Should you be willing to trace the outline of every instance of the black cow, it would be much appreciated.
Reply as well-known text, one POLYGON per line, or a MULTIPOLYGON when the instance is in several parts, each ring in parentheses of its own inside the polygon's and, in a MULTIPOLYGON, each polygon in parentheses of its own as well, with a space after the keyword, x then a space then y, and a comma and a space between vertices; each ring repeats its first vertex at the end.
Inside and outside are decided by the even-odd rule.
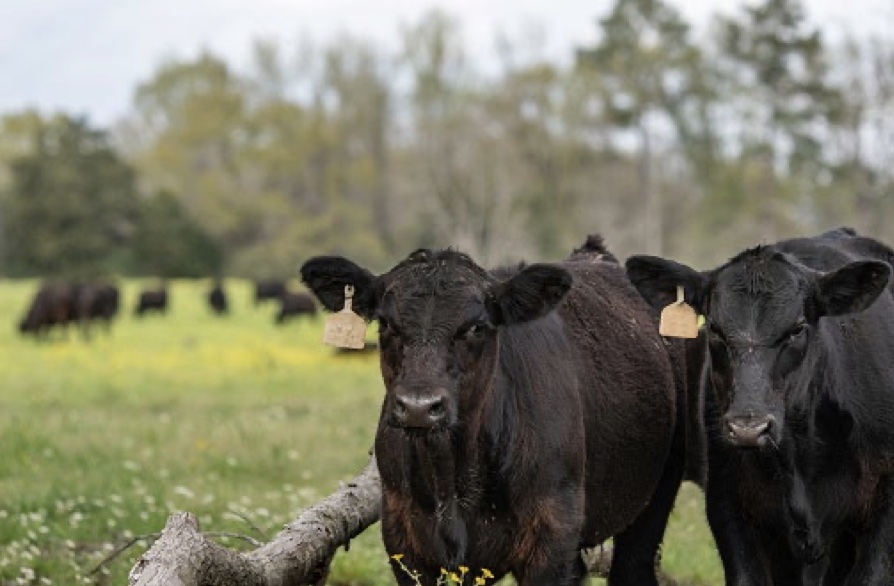
POLYGON ((613 585, 655 585, 656 554, 683 472, 684 427, 677 414, 686 398, 681 344, 659 338, 650 310, 596 238, 565 262, 487 271, 456 251, 417 251, 384 275, 376 276, 343 257, 316 257, 301 268, 302 279, 330 312, 343 309, 345 285, 355 286, 354 308, 365 320, 378 320, 381 372, 387 389, 374 446, 383 487, 382 530, 386 550, 392 557, 394 574, 401 585, 417 584, 399 565, 418 573, 422 584, 435 584, 443 568, 468 567, 474 576, 487 569, 497 578, 511 572, 522 586, 580 584, 585 570, 578 551, 616 536, 610 580, 613 585))
POLYGON ((262 301, 271 300, 279 299, 286 290, 286 286, 285 281, 270 279, 268 280, 259 280, 255 282, 255 289, 254 302, 257 307, 262 301))
POLYGON ((168 305, 168 293, 167 288, 161 288, 159 289, 145 290, 141 292, 138 297, 138 301, 134 311, 135 315, 140 317, 149 312, 157 312, 162 314, 166 313, 168 305))
POLYGON ((213 312, 220 316, 228 313, 228 307, 227 296, 222 284, 220 281, 216 281, 208 294, 208 303, 213 312))
POLYGON ((119 290, 115 285, 101 283, 95 284, 80 284, 75 287, 76 295, 76 316, 81 326, 82 333, 87 340, 90 336, 91 323, 98 319, 104 323, 106 332, 110 332, 111 324, 118 312, 120 295, 119 290))
POLYGON ((283 324, 289 319, 306 315, 312 318, 317 314, 317 307, 312 295, 306 293, 285 291, 280 297, 280 308, 274 321, 278 324, 283 324))
POLYGON ((879 586, 894 582, 894 328, 894 293, 890 277, 894 251, 877 241, 856 235, 851 229, 839 229, 811 238, 799 238, 747 250, 713 271, 699 272, 670 260, 645 256, 631 257, 626 264, 632 282, 657 309, 674 299, 676 285, 684 286, 686 300, 706 317, 707 347, 703 380, 708 453, 707 512, 729 585, 818 585, 879 586))
POLYGON ((66 283, 46 282, 41 285, 35 295, 25 315, 19 324, 19 331, 23 334, 32 334, 39 339, 48 336, 54 326, 65 326, 77 318, 77 308, 76 289, 73 285, 66 283))

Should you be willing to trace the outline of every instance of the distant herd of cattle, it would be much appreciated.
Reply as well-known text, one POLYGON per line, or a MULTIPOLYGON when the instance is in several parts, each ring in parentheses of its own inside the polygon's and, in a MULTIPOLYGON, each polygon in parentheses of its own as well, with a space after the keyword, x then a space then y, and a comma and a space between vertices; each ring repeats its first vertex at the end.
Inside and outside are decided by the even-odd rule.
MULTIPOLYGON (((99 322, 107 332, 121 307, 121 293, 118 287, 109 283, 55 282, 47 281, 39 287, 18 326, 20 333, 45 338, 53 328, 66 327, 70 324, 79 327, 84 337, 89 339, 93 324, 99 322)), ((284 281, 274 280, 263 280, 254 283, 254 306, 270 300, 278 301, 280 305, 274 319, 275 323, 282 324, 295 317, 316 315, 317 309, 312 296, 307 293, 290 291, 284 281)), ((133 312, 138 318, 150 313, 166 314, 169 306, 169 292, 166 286, 140 290, 134 304, 133 312)), ((209 307, 215 314, 224 315, 228 313, 230 307, 225 289, 220 281, 216 281, 206 296, 209 307)))
POLYGON ((894 582, 894 250, 880 242, 841 227, 814 237, 793 239, 747 249, 716 269, 701 272, 662 257, 634 256, 621 265, 596 235, 562 261, 486 270, 454 250, 419 250, 380 276, 338 255, 312 258, 301 269, 302 279, 329 312, 343 309, 347 285, 354 287, 353 308, 364 319, 378 322, 380 363, 385 393, 375 440, 375 454, 382 485, 382 537, 399 585, 436 584, 446 567, 497 580, 511 572, 520 586, 583 584, 585 569, 579 552, 615 537, 608 583, 612 586, 656 586, 659 548, 680 483, 687 477, 705 489, 707 517, 729 586, 884 586, 894 582), (659 312, 682 300, 705 319, 693 339, 659 336, 659 312))

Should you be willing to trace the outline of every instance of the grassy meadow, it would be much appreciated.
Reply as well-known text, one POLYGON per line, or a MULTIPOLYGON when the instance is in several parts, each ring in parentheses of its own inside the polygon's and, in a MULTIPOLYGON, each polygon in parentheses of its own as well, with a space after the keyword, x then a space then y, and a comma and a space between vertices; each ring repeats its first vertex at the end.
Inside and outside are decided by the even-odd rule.
MULTIPOLYGON (((206 281, 177 281, 172 284, 169 315, 134 318, 132 309, 139 282, 124 283, 122 311, 109 336, 97 329, 88 343, 74 330, 43 343, 21 338, 15 328, 34 291, 36 282, 0 282, 0 481, 0 586, 27 584, 127 584, 127 572, 148 544, 144 540, 93 573, 98 564, 125 542, 160 531, 169 513, 184 510, 196 513, 205 532, 245 534, 263 540, 275 535, 282 525, 361 470, 371 446, 382 390, 376 355, 339 356, 321 343, 322 319, 294 321, 280 328, 273 324, 274 304, 253 307, 248 282, 228 282, 231 315, 214 317, 205 304, 206 281)), ((704 520, 702 499, 695 487, 683 487, 663 551, 664 567, 682 583, 697 585, 721 584, 722 576, 704 520)), ((376 525, 336 557, 329 583, 368 586, 393 583, 376 525)), ((219 538, 234 548, 250 547, 238 539, 219 538)))

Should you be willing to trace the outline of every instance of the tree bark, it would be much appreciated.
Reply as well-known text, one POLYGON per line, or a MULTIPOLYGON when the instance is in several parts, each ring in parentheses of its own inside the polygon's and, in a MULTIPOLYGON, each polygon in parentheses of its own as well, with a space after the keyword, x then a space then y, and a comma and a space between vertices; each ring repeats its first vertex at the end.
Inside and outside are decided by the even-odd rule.
POLYGON ((150 549, 137 560, 129 575, 129 586, 295 586, 319 582, 324 578, 329 562, 339 547, 346 544, 379 518, 381 491, 378 470, 373 456, 365 469, 351 482, 304 512, 294 521, 289 524, 269 543, 251 552, 241 553, 223 547, 204 536, 195 517, 189 513, 177 513, 170 517, 161 536, 150 549))

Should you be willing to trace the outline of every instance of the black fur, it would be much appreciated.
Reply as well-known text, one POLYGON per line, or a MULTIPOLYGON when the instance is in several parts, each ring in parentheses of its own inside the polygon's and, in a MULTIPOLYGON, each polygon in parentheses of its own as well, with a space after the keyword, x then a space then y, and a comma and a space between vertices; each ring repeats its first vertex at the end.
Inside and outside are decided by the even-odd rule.
MULTIPOLYGON (((685 373, 681 344, 660 340, 649 311, 616 263, 595 263, 589 258, 487 271, 457 251, 420 250, 382 276, 375 276, 347 260, 329 256, 311 260, 301 269, 304 281, 330 311, 341 309, 344 283, 354 284, 363 316, 379 321, 381 368, 386 390, 375 447, 383 488, 382 529, 386 550, 418 573, 423 584, 434 584, 443 568, 469 567, 474 577, 485 567, 498 578, 512 572, 519 584, 568 585, 582 583, 584 570, 578 551, 615 536, 615 553, 611 576, 612 585, 655 586, 656 555, 683 472, 685 373)), ((395 564, 395 575, 400 585, 415 583, 395 564)))
POLYGON ((643 295, 659 309, 677 285, 685 285, 687 297, 707 319, 707 352, 691 358, 704 363, 703 394, 707 443, 707 514, 724 565, 727 584, 793 586, 821 585, 878 586, 891 583, 894 572, 894 372, 894 301, 889 264, 894 257, 890 247, 845 228, 745 251, 715 270, 701 273, 674 262, 650 257, 634 257, 627 261, 628 273, 643 295))

